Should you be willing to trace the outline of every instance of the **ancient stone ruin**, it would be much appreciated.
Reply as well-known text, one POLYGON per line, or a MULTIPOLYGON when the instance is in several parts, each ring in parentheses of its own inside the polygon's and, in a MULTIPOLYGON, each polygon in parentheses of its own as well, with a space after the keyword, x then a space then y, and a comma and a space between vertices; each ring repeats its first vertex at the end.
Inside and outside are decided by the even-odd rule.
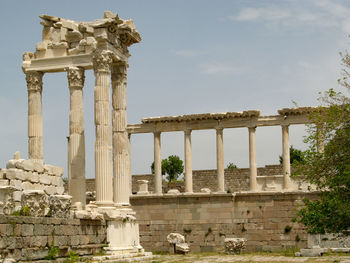
POLYGON ((126 114, 126 83, 129 53, 128 47, 142 40, 131 20, 121 20, 117 14, 106 11, 103 18, 88 22, 79 22, 49 15, 41 15, 42 39, 36 46, 35 52, 24 52, 22 68, 26 76, 28 95, 28 160, 21 159, 18 152, 7 164, 6 169, 1 169, 0 204, 0 212, 6 216, 4 221, 11 222, 10 215, 29 216, 38 218, 47 217, 45 221, 33 219, 35 224, 15 218, 22 227, 17 236, 28 236, 34 239, 39 237, 40 241, 25 245, 12 245, 17 240, 7 237, 0 248, 2 256, 19 260, 32 260, 46 258, 52 247, 68 246, 68 250, 75 248, 81 255, 91 254, 97 249, 105 249, 104 259, 113 259, 133 257, 148 258, 151 254, 144 252, 139 242, 139 230, 135 218, 135 213, 130 206, 129 197, 131 191, 129 182, 130 174, 130 148, 128 134, 126 130, 127 123, 126 114), (43 84, 42 78, 46 74, 66 71, 70 93, 68 182, 69 188, 68 195, 64 193, 62 177, 64 169, 44 163, 43 146, 42 96, 43 84), (84 116, 83 96, 84 78, 85 70, 94 70, 95 78, 95 90, 94 94, 96 135, 95 151, 96 202, 86 204, 85 169, 84 116), (73 226, 77 231, 67 231, 57 229, 62 222, 53 221, 58 218, 69 219, 64 223, 66 230, 73 226), (95 238, 86 228, 95 227, 95 238), (39 227, 52 230, 40 232, 39 227), (29 227, 33 231, 23 231, 29 227), (32 247, 38 248, 34 254, 32 247), (111 99, 110 92, 111 86, 113 95, 111 99))
MULTIPOLYGON (((130 46, 141 41, 141 37, 131 20, 123 20, 116 14, 106 11, 103 18, 90 22, 78 22, 54 16, 41 15, 42 39, 36 46, 35 52, 24 52, 22 67, 26 78, 28 94, 28 159, 22 159, 18 152, 7 162, 6 169, 0 169, 0 260, 32 261, 65 257, 68 252, 73 252, 94 262, 124 260, 144 260, 153 256, 143 250, 168 251, 174 247, 183 253, 190 251, 223 251, 226 247, 227 253, 238 253, 244 248, 249 251, 264 250, 271 251, 283 248, 306 247, 309 239, 303 227, 290 221, 295 215, 295 208, 304 197, 317 198, 317 192, 309 191, 313 187, 291 178, 289 125, 310 124, 309 114, 320 109, 312 107, 288 108, 278 110, 278 115, 262 116, 257 109, 238 112, 212 113, 144 118, 140 124, 127 124, 126 101, 127 70, 130 46), (67 72, 67 81, 70 93, 69 135, 68 146, 68 188, 66 192, 63 186, 63 168, 44 163, 42 105, 43 75, 56 72, 67 72), (246 188, 229 192, 225 181, 223 129, 247 128, 249 140, 249 167, 246 171, 246 188), (184 190, 174 189, 163 192, 161 166, 161 133, 184 132, 185 171, 184 180, 184 190), (94 70, 95 77, 94 100, 95 128, 95 180, 93 189, 87 190, 85 174, 85 153, 83 92, 85 70, 94 70), (263 126, 281 126, 283 164, 278 174, 258 174, 255 137, 256 129, 263 126), (193 130, 215 130, 217 166, 209 186, 197 179, 192 168, 192 154, 191 135, 193 130), (130 136, 140 133, 152 133, 154 137, 154 162, 155 174, 138 180, 139 188, 136 195, 132 195, 130 136)), ((322 132, 319 128, 318 151, 324 151, 322 132)))

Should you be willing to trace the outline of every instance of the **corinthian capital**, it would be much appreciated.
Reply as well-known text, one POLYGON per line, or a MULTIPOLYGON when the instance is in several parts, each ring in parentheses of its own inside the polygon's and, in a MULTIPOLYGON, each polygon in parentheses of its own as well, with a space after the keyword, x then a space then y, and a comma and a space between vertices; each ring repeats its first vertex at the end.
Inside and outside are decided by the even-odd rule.
POLYGON ((105 71, 110 72, 111 70, 111 66, 113 61, 112 56, 112 52, 104 50, 102 51, 98 51, 94 52, 93 57, 93 64, 94 70, 95 72, 100 71, 105 71))
POLYGON ((69 87, 82 87, 84 86, 85 74, 84 74, 85 72, 83 68, 75 67, 70 67, 67 72, 69 84, 69 87))
POLYGON ((27 87, 28 91, 42 91, 42 81, 43 73, 41 72, 27 72, 26 75, 27 87))
POLYGON ((121 83, 126 82, 127 75, 127 71, 128 65, 127 63, 120 63, 113 65, 112 70, 112 79, 113 81, 118 83, 119 84, 123 84, 121 83))

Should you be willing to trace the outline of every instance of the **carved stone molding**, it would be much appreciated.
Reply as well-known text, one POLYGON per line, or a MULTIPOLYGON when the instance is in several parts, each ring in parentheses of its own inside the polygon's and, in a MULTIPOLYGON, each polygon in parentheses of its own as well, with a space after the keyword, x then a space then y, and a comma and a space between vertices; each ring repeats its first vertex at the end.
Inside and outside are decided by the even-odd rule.
POLYGON ((1 214, 9 215, 13 213, 15 208, 15 203, 13 197, 13 192, 15 189, 14 187, 10 186, 3 186, 1 187, 0 188, 0 214, 1 214))
POLYGON ((81 89, 84 85, 85 76, 85 72, 83 68, 75 67, 70 67, 69 69, 68 67, 67 73, 69 85, 69 87, 81 87, 81 89))
POLYGON ((41 190, 27 190, 23 192, 22 198, 21 202, 22 208, 27 207, 29 208, 29 212, 30 216, 38 217, 42 217, 45 216, 45 210, 47 207, 47 202, 45 193, 41 190))
POLYGON ((71 203, 72 196, 68 195, 51 195, 49 198, 49 203, 50 213, 52 217, 61 218, 69 218, 70 215, 71 203))
POLYGON ((96 72, 101 71, 110 72, 111 70, 111 66, 113 61, 112 56, 112 52, 110 51, 105 50, 101 51, 98 51, 94 52, 92 59, 93 59, 93 63, 94 71, 96 72))
POLYGON ((26 75, 27 86, 28 92, 33 91, 37 91, 42 92, 42 81, 43 73, 41 72, 27 72, 26 75))
POLYGON ((118 85, 125 84, 126 84, 127 78, 127 72, 128 64, 124 63, 119 63, 114 65, 113 64, 112 71, 112 81, 118 85))

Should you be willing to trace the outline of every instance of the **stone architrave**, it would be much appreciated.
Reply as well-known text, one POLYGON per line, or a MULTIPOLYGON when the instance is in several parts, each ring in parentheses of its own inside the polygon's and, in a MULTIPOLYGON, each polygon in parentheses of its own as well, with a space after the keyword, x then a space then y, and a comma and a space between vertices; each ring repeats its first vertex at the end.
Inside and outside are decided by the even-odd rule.
POLYGON ((35 217, 41 217, 45 216, 45 211, 48 206, 45 192, 41 190, 27 190, 23 191, 21 203, 22 208, 27 207, 29 208, 29 215, 35 217))
POLYGON ((112 119, 113 129, 112 127, 113 135, 113 164, 114 186, 114 203, 116 207, 125 206, 130 206, 129 196, 131 191, 130 188, 130 144, 128 134, 126 130, 127 122, 127 99, 126 95, 127 79, 127 69, 128 65, 125 63, 118 63, 112 67, 112 104, 113 108, 112 119))
POLYGON ((218 189, 217 187, 218 192, 225 192, 225 186, 224 167, 224 157, 223 138, 223 129, 219 128, 220 129, 216 129, 216 139, 217 159, 217 175, 218 189))
POLYGON ((68 175, 69 181, 68 185, 69 187, 68 191, 72 198, 72 203, 79 202, 85 207, 86 200, 85 163, 85 146, 84 123, 83 93, 84 80, 85 78, 83 68, 71 67, 67 69, 70 94, 70 118, 69 127, 68 154, 69 158, 68 163, 68 175))
POLYGON ((154 163, 155 189, 155 193, 158 194, 162 194, 162 180, 161 161, 161 133, 159 132, 154 132, 154 163))
POLYGON ((249 154, 250 174, 250 191, 257 191, 257 175, 256 156, 256 146, 255 135, 256 127, 249 127, 249 154))
POLYGON ((112 165, 111 125, 111 114, 110 81, 110 77, 112 61, 112 57, 111 52, 104 50, 102 51, 96 51, 93 56, 93 63, 95 78, 94 100, 95 110, 95 123, 96 129, 95 152, 95 166, 96 188, 96 205, 103 207, 109 207, 113 206, 113 188, 112 165))
POLYGON ((72 198, 70 195, 53 195, 49 196, 49 205, 50 213, 52 217, 63 218, 69 218, 70 214, 71 205, 72 201, 71 202, 72 198))
POLYGON ((291 181, 290 176, 291 172, 290 159, 290 152, 289 133, 289 126, 287 125, 282 125, 282 148, 283 154, 282 152, 283 160, 283 189, 287 190, 291 188, 291 181))
POLYGON ((187 130, 184 132, 185 138, 185 192, 188 193, 192 193, 193 191, 192 171, 192 154, 191 135, 191 130, 187 130))
POLYGON ((28 94, 28 154, 29 158, 39 163, 43 163, 43 132, 42 109, 42 81, 43 73, 41 72, 29 71, 31 72, 26 72, 26 78, 28 94))

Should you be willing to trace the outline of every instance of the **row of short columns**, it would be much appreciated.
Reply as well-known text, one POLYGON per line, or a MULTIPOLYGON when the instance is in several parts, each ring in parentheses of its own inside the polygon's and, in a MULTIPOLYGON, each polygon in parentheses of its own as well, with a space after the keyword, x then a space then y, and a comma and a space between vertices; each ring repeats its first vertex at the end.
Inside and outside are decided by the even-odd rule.
MULTIPOLYGON (((289 126, 287 125, 282 125, 282 134, 283 178, 283 189, 287 190, 291 188, 291 181, 290 176, 291 172, 290 159, 289 126)), ((216 146, 217 168, 217 192, 221 193, 225 192, 224 160, 223 132, 223 128, 218 128, 216 131, 216 146)), ((249 135, 249 165, 250 169, 249 173, 250 183, 249 185, 250 191, 258 191, 257 178, 256 151, 256 141, 255 137, 256 127, 248 127, 249 135)), ((193 193, 192 168, 192 155, 191 134, 191 130, 184 130, 185 164, 185 193, 193 193)), ((162 194, 162 182, 161 159, 161 132, 154 132, 154 162, 155 184, 155 194, 162 194)))
MULTIPOLYGON (((112 55, 107 51, 99 51, 93 55, 93 65, 95 77, 94 99, 96 136, 95 147, 96 204, 103 207, 120 206, 129 206, 131 168, 130 161, 130 144, 128 134, 126 130, 127 123, 126 106, 126 77, 127 63, 112 64, 112 55), (112 102, 113 110, 111 115, 111 98, 110 91, 112 83, 112 102)), ((83 104, 84 69, 75 67, 67 68, 67 74, 70 93, 70 107, 68 149, 69 192, 72 196, 72 203, 79 202, 85 205, 86 200, 85 165, 84 111, 83 104)), ((28 145, 29 159, 43 163, 43 133, 42 110, 42 72, 27 72, 26 77, 28 93, 28 145)))

